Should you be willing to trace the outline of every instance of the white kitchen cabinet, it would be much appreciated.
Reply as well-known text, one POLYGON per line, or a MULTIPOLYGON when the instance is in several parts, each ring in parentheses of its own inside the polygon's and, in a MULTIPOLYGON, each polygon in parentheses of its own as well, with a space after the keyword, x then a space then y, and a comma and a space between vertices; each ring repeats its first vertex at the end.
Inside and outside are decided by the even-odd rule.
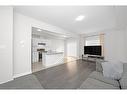
POLYGON ((39 61, 39 57, 38 52, 33 52, 32 57, 32 63, 34 63, 39 61))

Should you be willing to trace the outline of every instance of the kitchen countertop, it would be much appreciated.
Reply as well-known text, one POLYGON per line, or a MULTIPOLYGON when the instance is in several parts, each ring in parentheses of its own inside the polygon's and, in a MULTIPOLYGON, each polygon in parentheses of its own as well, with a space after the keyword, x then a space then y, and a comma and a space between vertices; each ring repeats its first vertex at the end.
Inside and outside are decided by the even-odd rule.
POLYGON ((65 52, 52 52, 50 53, 44 53, 47 55, 52 55, 59 54, 63 54, 65 52))

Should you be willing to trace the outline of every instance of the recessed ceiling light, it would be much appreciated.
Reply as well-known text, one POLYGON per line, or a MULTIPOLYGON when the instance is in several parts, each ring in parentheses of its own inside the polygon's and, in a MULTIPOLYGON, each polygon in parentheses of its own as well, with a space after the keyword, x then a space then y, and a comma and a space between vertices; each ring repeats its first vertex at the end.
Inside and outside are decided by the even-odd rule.
POLYGON ((68 36, 64 35, 62 36, 66 38, 68 36))
POLYGON ((37 29, 37 31, 43 31, 41 29, 37 29))
POLYGON ((78 21, 82 21, 85 17, 84 15, 80 15, 74 20, 78 21))

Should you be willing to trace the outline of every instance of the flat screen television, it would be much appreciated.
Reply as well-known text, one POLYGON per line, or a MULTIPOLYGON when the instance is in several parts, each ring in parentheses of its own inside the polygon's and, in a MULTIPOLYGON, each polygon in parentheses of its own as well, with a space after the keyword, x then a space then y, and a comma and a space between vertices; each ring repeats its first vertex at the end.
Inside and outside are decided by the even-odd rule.
POLYGON ((94 55, 98 55, 101 56, 101 46, 99 45, 97 46, 84 46, 84 54, 94 55))

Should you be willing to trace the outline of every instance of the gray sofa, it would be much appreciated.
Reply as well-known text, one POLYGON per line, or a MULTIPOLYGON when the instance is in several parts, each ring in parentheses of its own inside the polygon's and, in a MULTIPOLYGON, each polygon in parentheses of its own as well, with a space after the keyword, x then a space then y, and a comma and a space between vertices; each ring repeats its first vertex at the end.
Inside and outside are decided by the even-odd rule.
POLYGON ((122 78, 119 80, 115 80, 104 77, 102 73, 102 68, 100 67, 101 65, 96 63, 96 71, 92 72, 89 76, 80 87, 80 89, 127 89, 127 63, 124 63, 123 66, 123 71, 122 78))

